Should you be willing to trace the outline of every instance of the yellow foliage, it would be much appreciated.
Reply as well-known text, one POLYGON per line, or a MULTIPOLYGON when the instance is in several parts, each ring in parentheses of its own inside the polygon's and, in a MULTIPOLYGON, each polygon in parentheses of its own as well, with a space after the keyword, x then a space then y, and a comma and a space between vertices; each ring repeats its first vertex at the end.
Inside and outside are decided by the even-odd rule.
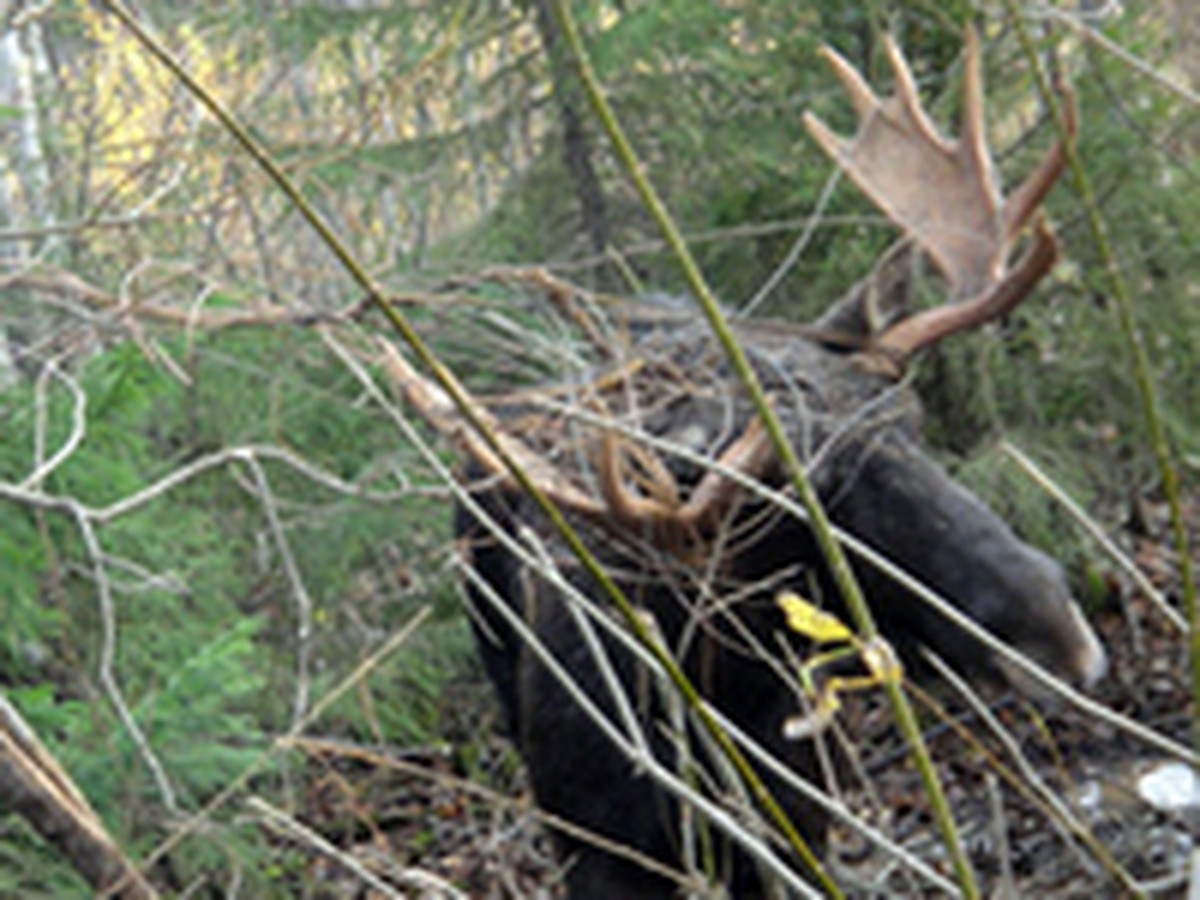
POLYGON ((814 655, 799 666, 798 673, 802 685, 812 704, 808 714, 791 716, 784 722, 784 734, 790 739, 808 738, 829 726, 842 706, 839 693, 870 689, 885 683, 899 683, 904 677, 903 669, 890 644, 880 637, 865 644, 835 616, 818 608, 794 592, 782 591, 776 597, 776 603, 784 613, 789 628, 819 644, 839 643, 848 645, 814 655), (817 669, 857 653, 869 673, 864 676, 830 676, 818 685, 815 675, 817 669))
POLYGON ((785 590, 777 596, 776 602, 784 613, 789 628, 819 643, 846 642, 851 640, 854 635, 838 618, 818 608, 797 594, 785 590))
MULTIPOLYGON (((83 2, 77 6, 85 34, 98 50, 89 56, 89 67, 79 77, 89 79, 92 99, 91 155, 93 176, 100 185, 119 191, 124 186, 140 194, 145 189, 129 181, 129 174, 157 157, 165 158, 164 143, 181 139, 180 124, 194 122, 192 115, 179 116, 180 104, 190 111, 196 109, 195 101, 184 96, 171 75, 124 30, 118 21, 95 6, 83 2)), ((216 74, 233 69, 230 58, 214 53, 189 24, 183 24, 171 35, 170 43, 188 62, 190 68, 209 89, 220 92, 222 86, 216 74)))

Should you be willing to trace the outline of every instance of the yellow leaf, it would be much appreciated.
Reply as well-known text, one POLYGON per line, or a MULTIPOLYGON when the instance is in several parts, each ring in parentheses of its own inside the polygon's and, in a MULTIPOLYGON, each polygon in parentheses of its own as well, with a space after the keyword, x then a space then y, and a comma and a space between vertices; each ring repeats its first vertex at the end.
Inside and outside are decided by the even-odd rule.
POLYGON ((783 591, 777 595, 776 602, 785 615, 788 627, 793 630, 819 643, 829 643, 837 641, 850 641, 854 634, 838 618, 818 608, 800 596, 790 591, 783 591))

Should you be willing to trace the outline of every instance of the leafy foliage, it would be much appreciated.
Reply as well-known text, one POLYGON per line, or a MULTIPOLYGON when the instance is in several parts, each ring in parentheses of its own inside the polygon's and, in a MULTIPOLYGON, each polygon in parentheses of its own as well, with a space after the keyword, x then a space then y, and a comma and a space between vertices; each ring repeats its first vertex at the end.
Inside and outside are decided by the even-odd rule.
MULTIPOLYGON (((134 715, 185 809, 197 810, 259 760, 275 731, 287 726, 296 676, 294 603, 267 533, 263 503, 247 489, 246 473, 231 462, 184 482, 96 531, 113 592, 117 679, 134 715)), ((91 359, 77 384, 87 398, 84 441, 47 480, 47 490, 97 509, 125 499, 179 468, 223 447, 292 443, 314 450, 309 460, 344 478, 382 488, 408 466, 390 428, 354 407, 346 372, 311 354, 316 344, 303 335, 285 348, 272 336, 249 333, 187 346, 169 340, 159 347, 166 352, 193 355, 192 386, 182 385, 132 344, 121 344, 91 359)), ((119 720, 98 674, 104 625, 94 564, 71 517, 19 509, 0 521, 0 583, 5 591, 6 622, 0 665, 9 695, 78 781, 105 820, 145 851, 153 846, 156 792, 141 752, 119 720)), ((264 461, 273 490, 289 510, 283 526, 315 605, 312 656, 321 664, 316 688, 326 690, 418 605, 433 601, 444 616, 450 608, 442 576, 432 571, 449 523, 417 495, 407 525, 392 506, 313 491, 310 478, 264 461)), ((436 686, 462 668, 467 645, 460 627, 456 639, 431 645, 428 660, 399 665, 380 676, 380 691, 409 701, 381 703, 384 713, 353 703, 339 704, 327 721, 339 734, 430 741, 439 726, 436 686)), ((23 476, 37 421, 32 389, 9 391, 2 479, 17 481, 23 476)), ((261 855, 260 836, 240 828, 220 839, 225 849, 192 846, 184 856, 197 872, 221 870, 227 853, 261 855)), ((74 394, 52 388, 46 402, 45 445, 61 447, 74 425, 74 394)), ((32 876, 16 867, 0 869, 0 876, 28 886, 32 876)))

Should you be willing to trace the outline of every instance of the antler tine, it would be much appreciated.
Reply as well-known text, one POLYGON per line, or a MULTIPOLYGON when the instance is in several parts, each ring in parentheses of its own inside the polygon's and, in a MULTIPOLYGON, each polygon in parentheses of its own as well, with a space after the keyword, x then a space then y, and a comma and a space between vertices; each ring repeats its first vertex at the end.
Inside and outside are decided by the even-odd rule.
POLYGON ((992 188, 996 204, 1001 202, 993 164, 987 144, 984 92, 982 73, 981 50, 978 35, 974 28, 968 28, 966 34, 966 46, 964 55, 963 100, 960 146, 959 150, 968 169, 976 173, 992 188))
POLYGON ((895 79, 895 104, 905 120, 915 128, 920 137, 947 155, 954 153, 954 145, 940 134, 936 125, 922 106, 917 85, 914 76, 895 39, 890 35, 885 35, 884 42, 885 51, 895 79))
POLYGON ((628 531, 639 531, 656 539, 664 546, 676 549, 701 547, 705 531, 717 526, 742 494, 743 485, 739 479, 730 477, 723 469, 732 469, 747 478, 763 479, 777 458, 774 447, 766 430, 759 419, 753 418, 739 437, 728 446, 717 461, 720 468, 710 469, 695 486, 686 503, 667 502, 656 497, 635 495, 626 487, 622 471, 621 445, 615 433, 608 431, 603 435, 599 456, 600 489, 608 510, 616 522, 628 531))
MULTIPOLYGON (((680 511, 680 519, 694 527, 711 527, 727 514, 735 501, 741 496, 742 484, 717 469, 710 469, 697 485, 690 499, 680 511)), ((718 460, 721 465, 734 470, 745 476, 761 480, 777 458, 774 446, 760 419, 753 418, 741 436, 728 447, 718 460)))
POLYGON ((678 524, 677 507, 664 502, 656 497, 644 497, 632 494, 625 484, 620 442, 614 432, 606 430, 602 437, 599 458, 599 483, 600 491, 608 510, 619 524, 630 530, 644 530, 658 537, 672 530, 672 523, 678 524))
MULTIPOLYGON (((842 56, 830 47, 824 45, 819 52, 831 67, 850 97, 859 118, 865 121, 882 103, 868 83, 857 70, 842 56)), ((840 145, 846 143, 834 137, 826 130, 831 140, 840 145)), ((805 112, 806 122, 813 114, 805 112)), ((823 124, 813 117, 819 126, 823 124)))

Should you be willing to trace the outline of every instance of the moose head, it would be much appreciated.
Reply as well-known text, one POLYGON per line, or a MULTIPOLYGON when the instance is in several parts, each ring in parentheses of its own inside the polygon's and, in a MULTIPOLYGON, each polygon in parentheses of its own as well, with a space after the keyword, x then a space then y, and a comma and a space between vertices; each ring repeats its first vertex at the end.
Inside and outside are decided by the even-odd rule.
MULTIPOLYGON (((856 574, 884 636, 901 649, 923 645, 974 676, 1006 678, 1013 668, 1002 655, 920 597, 914 579, 972 622, 1056 675, 1087 686, 1103 675, 1106 657, 1054 561, 1019 539, 1001 519, 955 481, 921 448, 919 402, 902 372, 921 348, 1004 315, 1025 297, 1058 257, 1057 241, 1037 210, 1064 166, 1061 146, 1054 146, 1027 180, 1004 199, 985 142, 978 41, 967 38, 962 132, 955 142, 940 136, 918 101, 911 73, 895 45, 887 44, 897 87, 882 100, 839 55, 826 53, 861 119, 857 136, 843 140, 810 115, 806 123, 819 144, 904 233, 903 242, 872 275, 810 326, 740 322, 736 334, 834 524, 851 546, 856 574), (901 308, 908 259, 926 256, 945 279, 950 298, 943 306, 909 314, 901 308), (1027 232, 1026 249, 1013 261, 1015 246, 1027 232)), ((788 492, 786 474, 728 362, 705 328, 677 309, 634 307, 606 321, 605 362, 551 388, 473 410, 496 431, 502 448, 555 503, 714 710, 797 775, 821 781, 813 743, 784 733, 799 707, 793 665, 812 649, 787 628, 775 598, 789 590, 840 612, 840 597, 805 519, 777 497, 788 492)), ((694 831, 671 772, 691 771, 705 811, 717 820, 736 794, 646 659, 623 636, 596 584, 538 505, 514 485, 494 450, 467 430, 445 399, 410 372, 402 378, 410 398, 429 419, 456 437, 470 459, 458 522, 479 646, 541 806, 569 826, 560 835, 571 897, 668 896, 673 885, 665 871, 684 869, 694 831)), ((758 867, 737 845, 716 841, 717 873, 740 898, 764 891, 758 867)), ((812 845, 822 846, 826 814, 765 769, 766 782, 812 845)))

